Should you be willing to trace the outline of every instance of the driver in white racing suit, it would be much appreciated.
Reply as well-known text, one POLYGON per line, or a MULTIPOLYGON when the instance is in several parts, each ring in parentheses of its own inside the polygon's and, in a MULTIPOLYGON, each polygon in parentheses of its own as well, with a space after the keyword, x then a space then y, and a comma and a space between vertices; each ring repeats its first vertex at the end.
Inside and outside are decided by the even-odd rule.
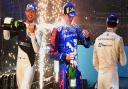
POLYGON ((93 65, 96 70, 97 70, 98 74, 98 89, 119 89, 119 85, 118 72, 118 63, 120 63, 123 67, 126 63, 126 57, 124 49, 124 45, 122 37, 121 37, 114 32, 117 30, 117 26, 119 22, 119 20, 116 15, 110 14, 112 15, 109 15, 106 22, 107 26, 107 30, 102 34, 98 37, 96 39, 94 44, 93 59, 93 65))
MULTIPOLYGON (((25 12, 26 18, 25 23, 24 21, 25 27, 25 29, 17 29, 18 41, 18 52, 17 61, 16 70, 16 74, 18 89, 31 89, 31 86, 32 84, 35 71, 34 60, 35 62, 35 54, 38 53, 39 47, 36 37, 36 30, 37 26, 35 22, 34 21, 36 17, 36 12, 37 8, 35 3, 30 3, 28 4, 27 4, 25 12)), ((10 30, 5 30, 3 31, 4 39, 9 40, 10 36, 10 30)))

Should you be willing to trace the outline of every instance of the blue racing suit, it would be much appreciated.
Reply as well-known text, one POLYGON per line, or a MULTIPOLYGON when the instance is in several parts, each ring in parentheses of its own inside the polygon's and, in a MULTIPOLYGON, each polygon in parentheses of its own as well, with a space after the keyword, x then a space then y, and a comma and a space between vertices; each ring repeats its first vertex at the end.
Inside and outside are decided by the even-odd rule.
MULTIPOLYGON (((54 28, 51 35, 51 41, 50 56, 52 59, 59 60, 60 67, 59 72, 59 81, 60 89, 67 89, 68 85, 67 84, 67 73, 68 67, 70 63, 69 61, 66 61, 66 55, 72 53, 75 55, 74 60, 77 60, 77 47, 78 41, 83 45, 85 46, 83 47, 89 48, 90 46, 90 39, 85 37, 82 33, 80 27, 80 26, 72 24, 68 25, 66 25, 58 27, 59 28, 54 28)), ((76 67, 76 89, 81 89, 80 82, 80 78, 81 74, 79 70, 78 71, 78 67, 76 67)))

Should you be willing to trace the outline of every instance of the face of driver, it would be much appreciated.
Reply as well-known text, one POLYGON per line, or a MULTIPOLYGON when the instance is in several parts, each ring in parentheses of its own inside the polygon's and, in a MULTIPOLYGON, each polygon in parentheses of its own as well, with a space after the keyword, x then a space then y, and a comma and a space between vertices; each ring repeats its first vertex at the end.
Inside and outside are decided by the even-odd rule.
POLYGON ((26 17, 26 20, 29 22, 33 22, 33 20, 34 20, 36 16, 36 12, 37 8, 35 4, 33 3, 29 3, 26 7, 25 13, 26 17))

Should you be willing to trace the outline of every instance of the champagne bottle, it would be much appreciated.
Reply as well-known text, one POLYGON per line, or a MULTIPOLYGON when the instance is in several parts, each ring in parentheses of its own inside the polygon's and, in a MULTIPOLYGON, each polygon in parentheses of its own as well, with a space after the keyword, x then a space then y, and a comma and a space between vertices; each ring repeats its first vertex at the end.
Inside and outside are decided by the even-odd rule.
POLYGON ((68 68, 69 83, 71 88, 75 88, 76 86, 76 69, 73 63, 70 62, 70 64, 68 68))
POLYGON ((18 30, 25 29, 26 27, 24 23, 20 20, 9 17, 5 17, 2 21, 2 29, 4 30, 8 30, 14 32, 18 32, 18 30))

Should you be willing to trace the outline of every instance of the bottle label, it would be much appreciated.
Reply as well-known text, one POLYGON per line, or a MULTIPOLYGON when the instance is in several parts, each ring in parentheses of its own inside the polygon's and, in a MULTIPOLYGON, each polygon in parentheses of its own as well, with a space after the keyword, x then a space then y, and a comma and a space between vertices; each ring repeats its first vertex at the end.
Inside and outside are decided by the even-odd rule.
POLYGON ((70 79, 70 87, 76 87, 76 79, 70 79))
POLYGON ((7 17, 4 19, 4 24, 11 24, 11 22, 13 18, 7 17))

